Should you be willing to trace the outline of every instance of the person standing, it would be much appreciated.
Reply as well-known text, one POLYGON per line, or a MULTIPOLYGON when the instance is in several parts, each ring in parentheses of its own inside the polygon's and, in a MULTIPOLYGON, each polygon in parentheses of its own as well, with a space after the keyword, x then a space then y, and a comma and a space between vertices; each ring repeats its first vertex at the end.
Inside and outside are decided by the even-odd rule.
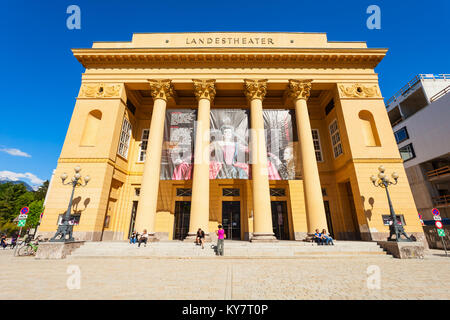
POLYGON ((220 255, 223 256, 224 254, 224 240, 226 237, 226 235, 222 225, 218 225, 218 230, 216 230, 216 235, 218 236, 217 245, 217 251, 216 255, 220 255))
POLYGON ((145 248, 148 240, 148 234, 146 229, 144 229, 143 234, 140 236, 138 246, 139 248, 142 242, 143 244, 144 242, 145 248))

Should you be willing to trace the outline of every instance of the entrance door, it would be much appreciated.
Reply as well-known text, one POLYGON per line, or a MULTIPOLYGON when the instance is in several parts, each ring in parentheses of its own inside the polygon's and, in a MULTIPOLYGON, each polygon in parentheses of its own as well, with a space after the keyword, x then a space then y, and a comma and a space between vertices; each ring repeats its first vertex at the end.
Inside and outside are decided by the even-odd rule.
POLYGON ((335 238, 332 223, 331 214, 330 209, 329 202, 330 201, 326 200, 324 201, 324 205, 326 217, 328 229, 328 233, 330 234, 332 238, 335 238))
POLYGON ((189 229, 191 202, 189 201, 175 201, 175 212, 174 235, 173 239, 184 240, 188 233, 189 229))
POLYGON ((240 213, 240 201, 222 201, 222 225, 225 231, 226 239, 237 240, 241 240, 240 213))
POLYGON ((275 235, 278 240, 289 240, 289 227, 288 223, 287 202, 285 201, 271 201, 272 221, 273 231, 275 235))
MULTIPOLYGON (((131 217, 130 222, 129 230, 128 235, 128 239, 130 238, 133 231, 134 231, 135 225, 136 213, 137 211, 138 201, 133 201, 131 217)), ((141 229, 140 232, 142 231, 141 229)))

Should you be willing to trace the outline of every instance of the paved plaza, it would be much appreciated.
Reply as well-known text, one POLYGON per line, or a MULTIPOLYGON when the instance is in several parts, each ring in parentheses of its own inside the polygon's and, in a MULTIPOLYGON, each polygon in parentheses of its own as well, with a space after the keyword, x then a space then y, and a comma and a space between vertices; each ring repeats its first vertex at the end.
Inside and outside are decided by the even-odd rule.
POLYGON ((252 257, 242 258, 206 256, 187 257, 103 256, 71 256, 63 260, 37 260, 32 257, 13 257, 13 250, 0 250, 0 299, 217 299, 221 300, 246 299, 450 299, 450 291, 445 279, 450 278, 450 257, 445 257, 442 251, 429 250, 423 260, 397 260, 388 255, 362 255, 346 256, 319 254, 315 257, 311 256, 276 257, 252 257))

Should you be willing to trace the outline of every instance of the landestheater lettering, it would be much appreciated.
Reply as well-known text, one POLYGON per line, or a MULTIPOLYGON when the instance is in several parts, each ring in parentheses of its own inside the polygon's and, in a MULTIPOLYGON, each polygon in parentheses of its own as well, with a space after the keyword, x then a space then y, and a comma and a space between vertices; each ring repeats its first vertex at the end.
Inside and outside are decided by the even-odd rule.
POLYGON ((186 40, 186 45, 237 45, 235 46, 242 45, 269 45, 274 46, 275 44, 274 39, 270 38, 262 38, 256 37, 252 38, 242 37, 230 37, 226 38, 222 37, 218 37, 212 38, 213 37, 204 38, 198 37, 200 38, 191 38, 187 37, 186 40))

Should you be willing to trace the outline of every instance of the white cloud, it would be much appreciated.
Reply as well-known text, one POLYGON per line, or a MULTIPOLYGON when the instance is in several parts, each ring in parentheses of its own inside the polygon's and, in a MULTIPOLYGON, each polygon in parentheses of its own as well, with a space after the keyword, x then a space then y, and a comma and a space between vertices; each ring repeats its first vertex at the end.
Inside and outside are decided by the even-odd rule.
POLYGON ((12 148, 1 148, 0 151, 7 153, 14 156, 28 157, 31 158, 31 155, 27 154, 27 153, 22 151, 18 149, 12 148))
POLYGON ((33 174, 28 172, 26 173, 19 173, 8 171, 0 171, 0 180, 6 180, 15 181, 24 180, 22 179, 28 180, 33 188, 33 189, 37 189, 37 187, 41 185, 44 181, 33 174))

